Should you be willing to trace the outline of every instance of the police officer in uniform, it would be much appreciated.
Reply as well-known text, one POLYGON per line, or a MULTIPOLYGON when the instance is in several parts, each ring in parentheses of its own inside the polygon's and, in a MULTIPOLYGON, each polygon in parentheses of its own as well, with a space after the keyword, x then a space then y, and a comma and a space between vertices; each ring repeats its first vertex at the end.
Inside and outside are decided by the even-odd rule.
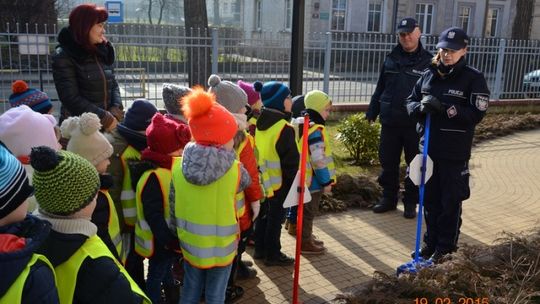
MULTIPOLYGON (((380 136, 379 157, 382 169, 378 181, 383 189, 383 199, 372 208, 375 213, 381 213, 396 209, 400 184, 399 178, 401 155, 404 149, 406 163, 409 164, 416 154, 418 145, 418 135, 415 129, 415 122, 409 117, 403 104, 420 75, 428 66, 433 55, 425 50, 420 41, 421 32, 416 20, 412 18, 404 18, 398 25, 399 42, 387 56, 382 67, 375 91, 372 97, 366 116, 367 121, 374 122, 379 115, 382 127, 380 136)), ((405 207, 404 218, 414 218, 416 214, 416 203, 418 199, 418 189, 406 178, 403 202, 405 207)))
MULTIPOLYGON (((431 113, 431 122, 428 153, 434 164, 433 174, 426 184, 424 202, 427 231, 424 236, 424 245, 420 252, 422 257, 432 259, 436 264, 444 259, 446 255, 456 251, 461 223, 462 202, 470 196, 468 163, 470 156, 475 126, 484 118, 489 102, 489 90, 483 74, 474 68, 468 66, 465 57, 469 40, 467 35, 461 28, 453 27, 442 32, 437 45, 438 51, 429 68, 416 84, 411 95, 405 102, 409 115, 423 124, 427 113, 431 113)), ((420 136, 421 150, 423 146, 423 126, 419 125, 420 136)))

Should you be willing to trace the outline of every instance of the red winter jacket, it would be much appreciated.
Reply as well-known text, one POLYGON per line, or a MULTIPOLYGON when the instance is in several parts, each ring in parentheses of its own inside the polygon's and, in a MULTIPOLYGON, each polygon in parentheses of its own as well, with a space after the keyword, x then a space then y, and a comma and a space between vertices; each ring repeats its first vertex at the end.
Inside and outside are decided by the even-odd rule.
POLYGON ((251 184, 244 190, 246 211, 242 217, 239 220, 241 231, 248 230, 252 223, 252 216, 251 203, 263 198, 263 192, 259 180, 259 175, 257 163, 254 152, 254 141, 252 135, 247 135, 243 141, 247 141, 242 150, 238 152, 240 161, 248 172, 251 178, 251 184))

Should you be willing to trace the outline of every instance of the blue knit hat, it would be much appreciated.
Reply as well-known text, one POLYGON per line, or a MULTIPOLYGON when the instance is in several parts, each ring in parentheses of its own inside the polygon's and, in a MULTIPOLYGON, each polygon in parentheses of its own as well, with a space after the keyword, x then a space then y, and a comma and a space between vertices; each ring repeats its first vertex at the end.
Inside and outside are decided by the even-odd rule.
POLYGON ((261 97, 264 107, 275 109, 282 111, 284 110, 284 102, 286 98, 290 96, 291 92, 289 88, 285 85, 279 82, 274 81, 268 82, 263 85, 262 83, 257 81, 253 85, 255 90, 260 93, 261 97))
POLYGON ((30 184, 25 170, 20 161, 16 158, 2 145, 0 145, 0 219, 8 215, 17 208, 29 197, 33 194, 33 188, 30 184))

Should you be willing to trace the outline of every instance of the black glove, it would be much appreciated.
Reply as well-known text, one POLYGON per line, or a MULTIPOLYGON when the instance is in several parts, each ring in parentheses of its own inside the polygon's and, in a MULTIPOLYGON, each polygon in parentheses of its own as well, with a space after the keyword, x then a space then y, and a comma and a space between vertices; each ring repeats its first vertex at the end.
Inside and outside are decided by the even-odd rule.
POLYGON ((421 113, 426 114, 430 113, 431 114, 435 114, 444 113, 446 110, 445 106, 435 97, 431 95, 425 95, 421 101, 420 110, 421 113))

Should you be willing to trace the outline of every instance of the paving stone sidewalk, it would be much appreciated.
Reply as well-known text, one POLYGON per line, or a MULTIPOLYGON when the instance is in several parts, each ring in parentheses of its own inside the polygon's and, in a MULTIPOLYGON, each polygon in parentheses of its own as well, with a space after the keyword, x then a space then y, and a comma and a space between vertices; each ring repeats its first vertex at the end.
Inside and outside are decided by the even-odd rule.
MULTIPOLYGON (((369 210, 354 209, 343 213, 327 214, 316 219, 314 233, 324 242, 329 251, 322 256, 301 257, 300 300, 304 303, 324 303, 334 298, 336 294, 350 289, 370 279, 375 269, 389 274, 395 273, 396 267, 410 260, 409 253, 414 249, 416 220, 408 220, 402 217, 402 204, 397 211, 380 214, 375 214, 369 210)), ((473 156, 470 162, 471 176, 471 198, 463 203, 463 225, 461 230, 460 243, 478 244, 490 244, 499 237, 502 231, 519 232, 540 226, 540 129, 518 133, 482 143, 473 149, 473 156)), ((261 262, 255 261, 258 277, 252 280, 238 282, 246 291, 244 297, 236 303, 290 303, 292 298, 292 280, 293 267, 267 267, 261 262)), ((290 255, 294 254, 295 240, 283 230, 282 237, 283 251, 290 255)), ((252 259, 246 253, 244 259, 252 259)))

